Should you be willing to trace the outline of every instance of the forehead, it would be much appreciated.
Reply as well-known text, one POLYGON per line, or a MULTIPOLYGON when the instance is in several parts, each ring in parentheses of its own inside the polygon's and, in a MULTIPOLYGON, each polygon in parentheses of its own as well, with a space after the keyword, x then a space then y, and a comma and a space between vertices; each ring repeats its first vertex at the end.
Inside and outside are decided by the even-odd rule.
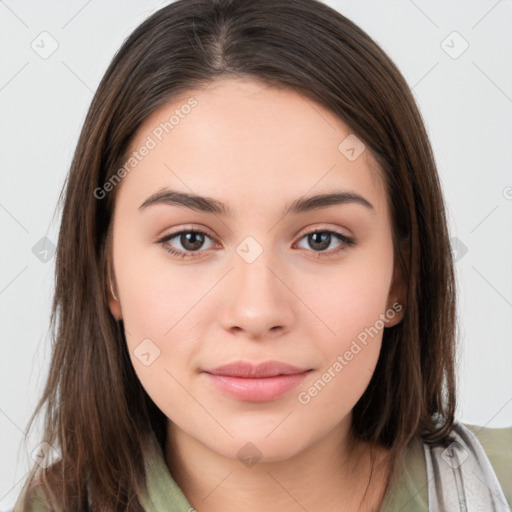
POLYGON ((276 88, 248 79, 222 79, 211 83, 203 89, 190 90, 176 97, 149 116, 139 128, 130 146, 129 153, 139 153, 139 157, 127 159, 127 167, 131 169, 121 185, 136 191, 140 197, 165 186, 212 196, 212 189, 220 199, 228 203, 253 201, 274 197, 296 197, 333 188, 345 188, 372 196, 372 204, 385 209, 385 191, 380 169, 371 153, 343 121, 331 111, 308 97, 289 88, 276 88))

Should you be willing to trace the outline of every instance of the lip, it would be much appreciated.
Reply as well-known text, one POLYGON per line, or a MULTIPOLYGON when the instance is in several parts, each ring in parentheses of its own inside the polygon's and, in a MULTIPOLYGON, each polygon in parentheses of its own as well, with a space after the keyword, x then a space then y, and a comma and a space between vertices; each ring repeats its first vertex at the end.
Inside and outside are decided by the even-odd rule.
POLYGON ((302 368, 278 361, 268 361, 258 364, 242 361, 237 361, 224 365, 203 371, 208 380, 218 389, 230 397, 245 401, 258 402, 271 401, 279 398, 300 384, 312 369, 302 368))

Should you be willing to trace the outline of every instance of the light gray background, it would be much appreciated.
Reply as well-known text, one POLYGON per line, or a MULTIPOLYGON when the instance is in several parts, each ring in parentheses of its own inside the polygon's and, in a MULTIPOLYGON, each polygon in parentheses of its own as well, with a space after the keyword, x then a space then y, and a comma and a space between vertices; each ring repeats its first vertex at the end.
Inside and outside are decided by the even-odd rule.
MULTIPOLYGON (((413 89, 432 141, 449 211, 450 228, 458 254, 457 270, 462 348, 459 355, 459 420, 492 427, 512 426, 512 215, 512 58, 512 1, 438 1, 416 0, 378 1, 333 0, 326 2, 366 30, 392 57, 413 89), (466 51, 457 57, 466 40, 469 45, 466 51)), ((53 220, 54 209, 89 103, 111 57, 131 31, 151 13, 168 2, 134 1, 0 1, 0 105, 1 109, 0 194, 1 257, 0 290, 1 325, 0 384, 0 510, 11 509, 22 487, 32 452, 40 443, 37 431, 22 445, 26 423, 41 392, 46 375, 50 342, 47 333, 53 282, 54 259, 51 252, 35 254, 33 248, 45 236, 55 243, 59 219, 53 220), (39 36, 45 30, 59 44, 55 52, 44 60, 30 45, 51 49, 50 36, 39 36)))

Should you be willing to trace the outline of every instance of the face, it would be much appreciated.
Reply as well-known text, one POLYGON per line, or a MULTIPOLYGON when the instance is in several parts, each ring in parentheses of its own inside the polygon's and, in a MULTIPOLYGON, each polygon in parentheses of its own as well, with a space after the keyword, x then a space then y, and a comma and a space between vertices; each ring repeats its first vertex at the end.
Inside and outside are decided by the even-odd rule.
POLYGON ((249 441, 268 460, 284 460, 313 445, 350 420, 351 411, 369 383, 379 355, 383 329, 400 321, 401 284, 395 276, 391 223, 383 180, 369 151, 331 111, 291 90, 271 88, 246 79, 223 79, 202 90, 190 91, 151 115, 140 128, 130 148, 140 156, 131 160, 116 191, 112 259, 114 291, 120 302, 110 299, 111 314, 123 321, 132 364, 147 393, 169 419, 171 427, 220 455, 234 458, 249 441), (337 194, 329 199, 306 201, 314 196, 337 194), (191 200, 185 194, 207 198, 191 200))

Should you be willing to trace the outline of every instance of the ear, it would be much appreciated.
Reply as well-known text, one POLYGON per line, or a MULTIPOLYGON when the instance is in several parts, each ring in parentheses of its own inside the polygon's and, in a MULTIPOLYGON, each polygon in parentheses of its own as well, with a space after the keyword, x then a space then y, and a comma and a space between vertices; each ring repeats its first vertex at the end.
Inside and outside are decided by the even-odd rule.
POLYGON ((108 296, 109 296, 108 301, 109 308, 111 313, 117 322, 122 319, 122 312, 121 307, 119 301, 119 296, 115 288, 115 286, 112 282, 109 274, 109 279, 108 279, 110 286, 109 285, 108 296))
MULTIPOLYGON (((398 257, 395 258, 393 277, 388 296, 385 318, 384 322, 386 327, 391 327, 400 323, 403 318, 405 311, 405 307, 407 295, 407 286, 405 278, 406 273, 402 268, 398 257)), ((407 257, 408 253, 406 250, 402 250, 402 259, 405 263, 409 260, 407 257)))
POLYGON ((113 255, 112 246, 112 223, 108 230, 105 250, 106 264, 106 281, 108 288, 107 293, 109 310, 116 321, 120 321, 122 318, 122 312, 119 300, 119 294, 117 291, 117 287, 115 283, 115 278, 112 266, 113 255))

